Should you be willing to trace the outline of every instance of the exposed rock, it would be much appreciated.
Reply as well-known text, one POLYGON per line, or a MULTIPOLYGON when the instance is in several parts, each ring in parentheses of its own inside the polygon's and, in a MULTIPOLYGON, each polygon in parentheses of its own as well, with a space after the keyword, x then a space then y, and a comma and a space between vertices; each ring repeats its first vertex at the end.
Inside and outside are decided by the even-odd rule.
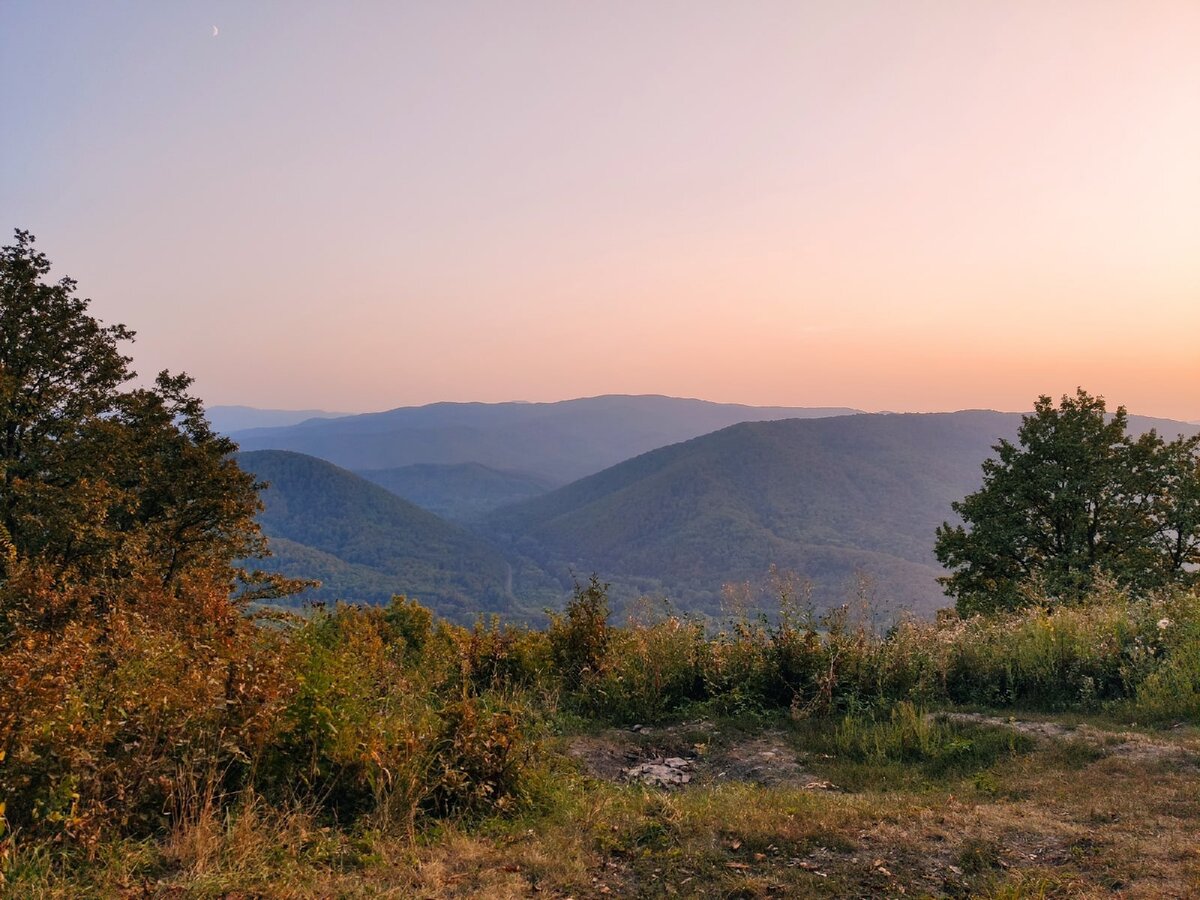
POLYGON ((809 790, 836 791, 841 790, 833 783, 826 780, 814 780, 804 784, 804 789, 809 790))
POLYGON ((781 733, 771 730, 752 737, 718 738, 711 722, 701 720, 689 726, 685 723, 657 728, 652 738, 647 736, 649 729, 642 725, 637 733, 624 729, 573 737, 569 744, 569 752, 581 761, 590 774, 610 780, 635 782, 673 789, 718 782, 747 782, 767 786, 786 784, 817 790, 837 789, 815 781, 813 775, 805 770, 795 750, 789 746, 781 733))
POLYGON ((693 767, 691 761, 678 757, 663 758, 659 757, 624 770, 623 777, 628 780, 668 789, 681 787, 691 782, 693 767))

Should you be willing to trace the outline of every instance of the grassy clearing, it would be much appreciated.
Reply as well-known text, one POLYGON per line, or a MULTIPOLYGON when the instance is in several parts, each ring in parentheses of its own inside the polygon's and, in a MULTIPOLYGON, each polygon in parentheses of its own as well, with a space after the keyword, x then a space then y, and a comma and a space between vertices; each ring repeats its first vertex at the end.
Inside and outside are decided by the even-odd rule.
MULTIPOLYGON (((1002 727, 943 722, 900 707, 894 714, 814 721, 771 720, 766 726, 783 737, 815 776, 836 783, 837 790, 816 790, 799 784, 708 783, 673 793, 593 776, 565 755, 570 736, 550 741, 537 799, 517 815, 442 821, 407 836, 391 830, 329 827, 310 811, 272 809, 259 800, 201 818, 161 840, 103 844, 91 860, 63 867, 46 846, 20 853, 6 871, 13 896, 282 896, 510 897, 695 896, 705 897, 838 896, 1058 897, 1119 893, 1132 897, 1185 896, 1200 890, 1200 853, 1190 837, 1200 830, 1200 755, 1200 735, 1182 728, 1154 739, 1166 751, 1156 759, 1134 758, 1113 750, 1123 743, 1073 738, 1033 739, 1002 727)), ((762 733, 764 721, 756 717, 683 726, 678 732, 730 750, 762 733)), ((626 731, 592 732, 590 738, 627 741, 626 731)))

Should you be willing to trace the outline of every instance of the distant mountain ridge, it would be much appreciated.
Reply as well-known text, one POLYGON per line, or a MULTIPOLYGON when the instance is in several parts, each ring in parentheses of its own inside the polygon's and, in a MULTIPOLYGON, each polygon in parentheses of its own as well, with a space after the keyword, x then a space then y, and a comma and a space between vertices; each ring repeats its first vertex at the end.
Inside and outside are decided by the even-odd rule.
POLYGON ((288 427, 244 430, 232 434, 243 450, 282 449, 309 454, 354 471, 396 468, 422 463, 448 464, 475 463, 503 471, 527 474, 559 485, 598 471, 649 450, 745 421, 851 414, 858 411, 845 408, 756 407, 650 395, 637 396, 609 395, 550 403, 441 403, 324 420, 311 420, 288 427))
POLYGON ((772 564, 812 579, 818 607, 839 604, 856 572, 869 573, 894 602, 926 615, 945 602, 935 580, 940 571, 932 555, 933 529, 951 515, 950 503, 978 485, 980 465, 998 438, 1015 434, 1020 415, 997 413, 868 415, 741 424, 645 454, 534 499, 497 510, 486 518, 482 529, 502 545, 528 556, 552 573, 597 571, 613 584, 618 602, 643 592, 664 594, 682 608, 717 612, 723 583, 762 579, 772 564))
POLYGON ((219 405, 207 407, 206 414, 212 429, 225 435, 237 431, 262 427, 282 427, 294 425, 313 418, 322 419, 340 417, 347 414, 313 409, 301 410, 263 409, 240 405, 219 405))

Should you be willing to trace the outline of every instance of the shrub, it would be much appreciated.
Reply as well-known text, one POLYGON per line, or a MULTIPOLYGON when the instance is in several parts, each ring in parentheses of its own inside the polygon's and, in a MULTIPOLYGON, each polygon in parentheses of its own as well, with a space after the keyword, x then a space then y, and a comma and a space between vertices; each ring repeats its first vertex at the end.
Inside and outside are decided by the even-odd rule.
POLYGON ((726 585, 725 602, 738 613, 710 644, 705 659, 704 680, 715 703, 731 712, 782 706, 796 708, 822 704, 821 694, 833 683, 830 648, 818 632, 811 608, 811 585, 772 567, 769 577, 769 603, 774 603, 773 618, 764 611, 753 617, 747 614, 752 605, 750 585, 726 585))
POLYGON ((435 763, 429 792, 424 805, 438 815, 469 815, 513 810, 526 796, 526 773, 533 765, 533 747, 528 738, 528 723, 532 720, 531 711, 511 697, 494 696, 486 700, 478 697, 467 697, 447 703, 439 712, 440 730, 434 749, 435 763))
POLYGON ((1130 667, 1145 674, 1133 684, 1133 700, 1124 710, 1138 721, 1150 722, 1183 719, 1200 720, 1200 595, 1177 595, 1149 608, 1150 617, 1159 617, 1152 623, 1153 635, 1136 647, 1140 664, 1130 667))
POLYGON ((701 699, 704 695, 701 666, 704 644, 703 628, 700 623, 672 616, 659 622, 630 624, 626 629, 614 629, 603 673, 589 684, 589 689, 580 702, 595 715, 609 721, 625 723, 656 721, 690 701, 701 699))
POLYGON ((950 700, 991 705, 1019 705, 1041 709, 1093 708, 1103 701, 1121 698, 1127 688, 1123 664, 1137 637, 1137 627, 1126 599, 1106 596, 1088 605, 1050 609, 1036 607, 1021 613, 991 618, 974 617, 943 633, 945 690, 950 700))
POLYGON ((893 698, 907 698, 920 705, 945 698, 946 683, 939 655, 944 630, 904 617, 892 628, 874 651, 868 668, 869 680, 860 687, 863 694, 876 699, 893 698))
MULTIPOLYGON (((492 690, 544 687, 544 675, 550 667, 550 647, 546 633, 502 624, 497 616, 493 615, 487 624, 480 620, 471 630, 460 629, 454 632, 462 665, 463 678, 469 690, 476 693, 492 690)), ((545 696, 545 701, 552 706, 552 698, 545 696)))
POLYGON ((55 592, 45 603, 68 603, 78 594, 82 606, 96 608, 90 591, 53 589, 42 573, 23 569, 5 584, 0 602, 10 611, 8 638, 0 657, 0 750, 0 796, 6 798, 9 823, 29 834, 56 833, 91 847, 107 829, 143 835, 163 828, 182 791, 227 794, 244 787, 273 737, 277 714, 288 701, 289 686, 282 674, 287 654, 277 634, 257 628, 228 602, 226 586, 192 580, 181 593, 163 587, 160 579, 127 581, 104 599, 104 615, 72 618, 60 631, 45 631, 12 612, 41 607, 40 592, 55 592))
POLYGON ((387 610, 343 606, 316 615, 292 638, 299 652, 294 672, 297 686, 291 702, 281 715, 286 725, 274 749, 272 770, 262 786, 278 795, 298 786, 338 819, 345 820, 371 814, 412 828, 419 814, 474 813, 512 809, 523 794, 521 781, 532 754, 531 732, 537 718, 517 692, 493 689, 503 682, 497 647, 508 647, 517 633, 500 628, 470 632, 440 624, 425 631, 419 652, 394 626, 398 607, 409 620, 421 619, 410 601, 399 601, 387 610), (481 641, 493 647, 493 652, 480 653, 481 641))
POLYGON ((407 643, 390 641, 383 612, 340 606, 332 612, 319 611, 291 638, 297 656, 290 674, 295 686, 291 701, 281 713, 281 734, 260 779, 262 788, 275 798, 293 792, 321 798, 324 808, 341 818, 353 818, 380 805, 410 818, 421 797, 429 745, 437 725, 428 701, 429 683, 413 678, 405 665, 407 643))
POLYGON ((434 623, 433 613, 416 601, 401 595, 396 595, 384 610, 383 620, 388 630, 387 637, 389 641, 402 643, 407 651, 419 654, 424 648, 426 643, 433 631, 434 623))
POLYGON ((780 687, 770 648, 770 638, 764 622, 743 621, 736 621, 716 634, 708 643, 703 658, 702 677, 706 695, 717 709, 727 713, 739 713, 763 710, 767 704, 767 697, 778 693, 780 687))
POLYGON ((560 677, 568 684, 576 685, 599 676, 603 669, 610 638, 607 590, 609 585, 600 581, 597 575, 593 573, 587 586, 575 584, 573 594, 562 613, 549 613, 550 620, 548 636, 555 668, 560 677))

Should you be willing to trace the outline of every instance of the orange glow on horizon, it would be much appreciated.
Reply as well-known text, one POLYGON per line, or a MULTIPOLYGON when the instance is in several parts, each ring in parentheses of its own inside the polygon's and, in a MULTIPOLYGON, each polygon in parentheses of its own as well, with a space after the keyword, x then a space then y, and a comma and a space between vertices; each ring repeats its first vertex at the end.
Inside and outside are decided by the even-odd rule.
POLYGON ((19 139, 0 145, 6 227, 30 228, 59 271, 76 277, 98 316, 134 327, 139 370, 187 369, 208 402, 363 411, 443 400, 553 400, 607 393, 657 393, 763 405, 849 406, 871 410, 1028 409, 1037 395, 1085 388, 1141 414, 1200 421, 1200 5, 1193 2, 938 3, 853 1, 835 4, 764 3, 748 10, 722 4, 591 6, 527 3, 509 7, 304 7, 295 12, 221 1, 198 27, 183 10, 151 3, 129 11, 83 10, 68 23, 33 4, 0 15, 0 75, 46 72, 7 114, 19 139))

